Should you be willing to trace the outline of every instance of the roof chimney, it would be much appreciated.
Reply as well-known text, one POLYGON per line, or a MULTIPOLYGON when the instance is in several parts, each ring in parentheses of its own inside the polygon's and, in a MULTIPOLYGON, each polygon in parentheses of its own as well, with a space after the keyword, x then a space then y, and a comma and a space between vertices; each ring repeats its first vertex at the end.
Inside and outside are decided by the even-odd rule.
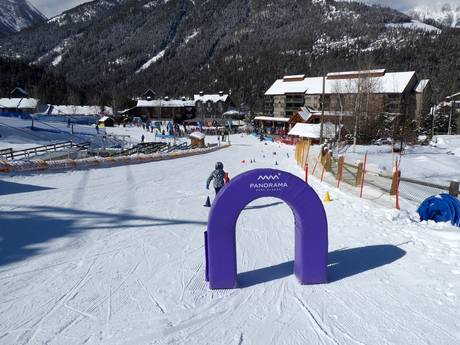
POLYGON ((200 91, 199 94, 200 96, 204 96, 204 91, 200 91))
POLYGON ((219 91, 219 95, 222 96, 224 95, 224 92, 223 91, 219 91))
POLYGON ((164 99, 164 100, 168 101, 169 100, 169 96, 165 96, 164 99))
POLYGON ((186 97, 184 96, 183 95, 181 99, 183 100, 181 101, 186 101, 186 97))

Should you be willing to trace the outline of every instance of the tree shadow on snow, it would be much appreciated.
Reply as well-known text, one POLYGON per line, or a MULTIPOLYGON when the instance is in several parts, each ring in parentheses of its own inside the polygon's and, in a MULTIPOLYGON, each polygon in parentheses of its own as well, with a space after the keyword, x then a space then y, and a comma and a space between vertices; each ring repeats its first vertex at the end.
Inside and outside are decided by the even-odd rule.
POLYGON ((46 190, 54 189, 55 188, 48 187, 44 187, 33 185, 16 183, 14 182, 1 181, 0 179, 0 196, 13 194, 22 193, 32 192, 46 190))
POLYGON ((38 206, 31 206, 8 211, 0 211, 0 266, 23 260, 46 251, 48 241, 63 237, 73 237, 89 230, 138 230, 180 225, 193 225, 206 226, 208 222, 185 219, 173 219, 136 215, 125 213, 112 213, 56 207, 38 206))
MULTIPOLYGON (((407 253, 399 247, 392 245, 373 245, 370 246, 346 249, 330 252, 328 256, 328 283, 335 282, 391 263, 403 257, 407 253)), ((294 261, 288 261, 281 264, 245 272, 238 274, 238 287, 243 288, 287 277, 293 274, 294 261)))

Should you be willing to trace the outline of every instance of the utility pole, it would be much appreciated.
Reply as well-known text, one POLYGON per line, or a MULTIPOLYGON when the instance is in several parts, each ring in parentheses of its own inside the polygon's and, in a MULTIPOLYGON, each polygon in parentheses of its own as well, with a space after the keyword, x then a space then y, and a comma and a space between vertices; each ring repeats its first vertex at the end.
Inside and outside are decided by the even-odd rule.
POLYGON ((325 94, 325 75, 323 70, 323 78, 322 91, 321 114, 320 133, 320 144, 323 144, 324 138, 324 133, 323 135, 324 127, 324 112, 325 94))

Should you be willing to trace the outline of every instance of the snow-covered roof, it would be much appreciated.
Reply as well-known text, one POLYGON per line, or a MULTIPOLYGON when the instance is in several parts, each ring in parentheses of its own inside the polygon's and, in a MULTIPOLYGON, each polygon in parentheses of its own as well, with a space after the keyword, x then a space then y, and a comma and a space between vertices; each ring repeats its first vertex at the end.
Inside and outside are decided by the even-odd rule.
POLYGON ((138 100, 137 103, 137 107, 146 107, 144 108, 153 107, 190 107, 195 105, 194 101, 190 100, 172 99, 164 100, 166 99, 158 99, 154 100, 138 100))
POLYGON ((87 106, 65 105, 48 105, 48 109, 47 114, 50 115, 62 115, 66 116, 66 115, 70 116, 75 115, 98 115, 100 114, 113 115, 113 109, 110 107, 104 107, 104 111, 101 111, 101 106, 87 106))
POLYGON ((238 115, 240 114, 238 110, 232 109, 230 110, 229 110, 223 113, 222 115, 225 116, 231 116, 238 115))
POLYGON ((299 108, 301 109, 296 113, 305 121, 307 121, 312 115, 312 110, 308 107, 303 106, 303 107, 299 108))
POLYGON ((205 134, 201 132, 194 132, 190 134, 189 137, 192 138, 200 140, 203 140, 205 138, 205 134))
MULTIPOLYGON (((373 93, 402 93, 415 75, 415 71, 403 72, 389 72, 385 73, 380 76, 370 77, 365 79, 353 78, 348 77, 356 72, 354 71, 350 72, 339 72, 334 74, 334 78, 325 80, 325 94, 348 93, 356 93, 358 86, 360 80, 369 85, 373 93), (344 79, 339 79, 340 73, 343 73, 344 79)), ((322 94, 323 86, 323 77, 312 77, 301 80, 289 81, 282 79, 276 80, 272 86, 266 91, 265 95, 270 96, 276 95, 295 94, 318 95, 322 94)), ((375 74, 383 70, 374 70, 375 74)))
POLYGON ((370 70, 354 71, 334 72, 327 73, 326 77, 329 79, 347 77, 353 77, 357 78, 361 76, 368 75, 382 75, 386 73, 386 69, 376 69, 374 70, 370 70))
MULTIPOLYGON (((289 131, 288 135, 302 137, 302 138, 319 139, 320 137, 320 132, 321 124, 310 124, 298 123, 289 131)), ((335 138, 335 125, 331 123, 324 123, 323 134, 325 138, 335 138)))
POLYGON ((253 119, 255 120, 258 121, 262 121, 279 122, 289 122, 290 118, 286 117, 281 117, 263 116, 257 116, 253 119))
POLYGON ((460 96, 460 92, 453 94, 446 97, 446 99, 454 98, 460 96))
POLYGON ((415 90, 417 93, 421 93, 423 92, 425 88, 428 84, 430 80, 428 79, 422 79, 424 80, 420 80, 415 89, 415 90))
POLYGON ((307 78, 300 80, 286 81, 286 75, 283 79, 279 79, 275 81, 270 88, 266 91, 265 95, 282 95, 290 93, 305 93, 312 78, 307 78))
POLYGON ((28 94, 23 88, 19 87, 15 87, 11 92, 10 95, 11 95, 17 91, 22 95, 26 97, 28 96, 28 94))
POLYGON ((194 96, 194 102, 201 101, 204 103, 210 101, 214 103, 216 103, 219 101, 226 102, 229 97, 229 95, 227 94, 206 94, 202 95, 196 94, 194 96))
POLYGON ((0 98, 0 108, 5 108, 26 109, 34 109, 37 107, 38 103, 38 99, 30 98, 0 98))

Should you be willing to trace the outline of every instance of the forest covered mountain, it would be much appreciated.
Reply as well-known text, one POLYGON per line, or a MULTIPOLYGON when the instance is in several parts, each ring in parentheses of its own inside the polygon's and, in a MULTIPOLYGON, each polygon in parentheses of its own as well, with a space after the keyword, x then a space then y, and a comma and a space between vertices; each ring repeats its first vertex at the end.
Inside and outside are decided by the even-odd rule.
POLYGON ((388 8, 325 0, 152 0, 99 0, 79 6, 32 28, 0 40, 1 54, 22 59, 27 63, 41 66, 53 73, 63 77, 72 85, 88 90, 87 94, 80 94, 79 102, 100 102, 121 107, 125 106, 126 97, 138 95, 149 86, 160 95, 178 96, 191 95, 199 90, 210 92, 229 89, 237 102, 245 102, 255 110, 262 109, 263 93, 275 79, 283 75, 300 73, 315 76, 331 71, 367 68, 386 68, 390 70, 416 70, 421 78, 433 79, 436 98, 460 88, 460 30, 445 28, 441 30, 417 29, 409 16, 388 8))
POLYGON ((26 0, 0 0, 0 37, 10 33, 17 32, 23 29, 31 26, 37 23, 45 21, 46 17, 26 0))

